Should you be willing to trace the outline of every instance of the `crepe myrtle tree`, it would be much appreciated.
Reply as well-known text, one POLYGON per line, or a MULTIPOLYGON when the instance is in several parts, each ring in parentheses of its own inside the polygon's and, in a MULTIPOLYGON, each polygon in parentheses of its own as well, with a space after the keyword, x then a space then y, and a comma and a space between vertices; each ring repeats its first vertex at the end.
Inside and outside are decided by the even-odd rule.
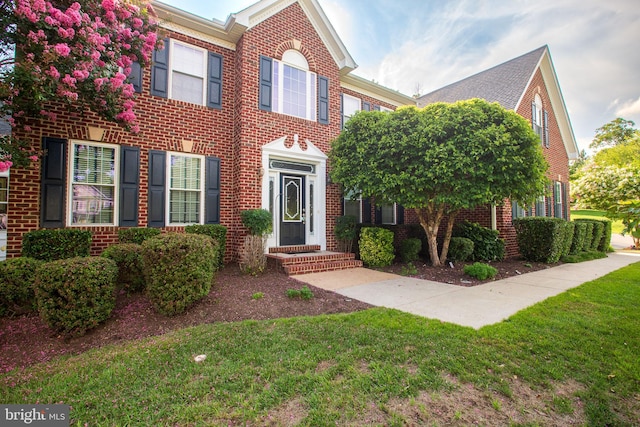
POLYGON ((135 0, 55 0, 2 0, 0 8, 0 117, 7 117, 13 129, 12 134, 0 137, 0 169, 5 170, 14 165, 25 166, 38 157, 27 142, 16 137, 30 134, 32 125, 40 120, 56 120, 56 106, 62 104, 66 111, 84 112, 90 110, 106 120, 118 123, 128 130, 135 132, 139 131, 134 110, 134 88, 127 80, 135 61, 144 67, 149 63, 154 49, 162 47, 157 35, 158 26, 150 4, 135 0))
POLYGON ((358 112, 347 122, 343 131, 333 143, 330 155, 332 166, 331 178, 342 185, 345 191, 360 191, 363 197, 373 197, 383 203, 396 203, 415 210, 427 237, 431 262, 435 266, 442 265, 446 260, 455 217, 462 210, 488 204, 503 204, 507 198, 526 205, 545 192, 547 163, 543 156, 539 138, 533 131, 529 122, 513 112, 506 110, 498 104, 477 99, 448 103, 435 103, 420 109, 412 106, 399 108, 394 112, 358 112), (445 227, 442 249, 438 254, 437 235, 442 223, 445 227))

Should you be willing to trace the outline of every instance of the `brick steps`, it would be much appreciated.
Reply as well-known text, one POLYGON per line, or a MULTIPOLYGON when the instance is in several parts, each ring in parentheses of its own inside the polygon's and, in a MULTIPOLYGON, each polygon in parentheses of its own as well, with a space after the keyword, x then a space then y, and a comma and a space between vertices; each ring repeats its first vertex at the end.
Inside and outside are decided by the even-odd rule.
POLYGON ((344 253, 338 252, 320 251, 319 247, 313 247, 313 251, 302 251, 300 247, 294 247, 297 249, 292 251, 292 247, 279 247, 275 248, 270 248, 267 257, 277 263, 282 269, 285 274, 291 275, 331 271, 362 267, 362 261, 356 260, 354 253, 344 253))

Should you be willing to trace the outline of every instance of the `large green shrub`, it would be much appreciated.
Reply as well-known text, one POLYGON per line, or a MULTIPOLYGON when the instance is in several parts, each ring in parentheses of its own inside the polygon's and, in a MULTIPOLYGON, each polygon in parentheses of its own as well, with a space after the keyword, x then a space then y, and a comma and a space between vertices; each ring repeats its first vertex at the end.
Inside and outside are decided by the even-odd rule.
POLYGON ((411 262, 415 261, 419 259, 419 254, 422 248, 422 241, 417 238, 407 238, 401 242, 400 247, 400 257, 404 263, 411 262))
POLYGON ((49 327, 60 333, 79 336, 109 318, 115 305, 115 284, 118 273, 117 265, 114 261, 101 257, 78 257, 46 263, 37 268, 34 288, 39 312, 43 320, 47 323, 49 327))
POLYGON ((606 252, 609 246, 611 237, 611 221, 605 220, 597 220, 585 218, 583 219, 577 219, 573 221, 578 224, 586 224, 585 226, 587 235, 584 244, 583 251, 597 251, 606 252), (589 234, 589 230, 591 230, 591 234, 589 234))
POLYGON ((465 261, 470 258, 474 251, 474 243, 471 239, 464 237, 451 237, 448 252, 448 258, 453 261, 465 261))
POLYGON ((559 261, 561 257, 568 254, 571 246, 572 233, 573 227, 568 221, 559 218, 539 217, 514 218, 513 222, 517 235, 517 242, 521 254, 526 260, 547 263, 555 263, 559 261))
POLYGON ((602 237, 598 246, 597 250, 601 252, 608 252, 611 243, 612 229, 612 222, 609 220, 595 220, 602 223, 604 227, 602 237))
POLYGON ((581 251, 585 251, 586 252, 590 250, 592 244, 593 238, 594 223, 590 220, 585 220, 587 221, 581 221, 584 222, 586 228, 584 245, 581 251))
POLYGON ((35 271, 43 262, 39 260, 26 257, 20 257, 9 259, 0 263, 0 316, 8 314, 21 314, 36 308, 34 291, 35 271))
POLYGON ((212 239, 204 235, 192 234, 168 233, 145 241, 142 245, 143 251, 143 263, 148 295, 157 311, 166 315, 174 315, 184 312, 188 307, 208 294, 214 278, 214 267, 211 260, 217 257, 216 244, 212 239))
POLYGON ((185 227, 185 232, 188 233, 207 235, 217 242, 217 246, 218 256, 216 260, 216 264, 214 267, 216 271, 224 266, 224 258, 226 250, 226 241, 227 229, 225 226, 218 224, 209 224, 201 225, 195 224, 193 225, 189 225, 185 227))
POLYGON ((570 249, 569 254, 575 255, 581 252, 585 246, 586 235, 587 231, 587 227, 586 223, 582 222, 574 222, 574 232, 572 240, 571 248, 570 249))
POLYGON ((366 227, 361 229, 359 242, 360 256, 364 264, 374 267, 381 267, 391 265, 395 257, 393 243, 394 235, 392 231, 381 228, 373 227, 366 227))
POLYGON ((142 244, 146 240, 150 238, 155 237, 161 234, 161 230, 158 228, 134 227, 129 228, 122 228, 118 230, 118 239, 120 243, 129 243, 142 244))
POLYGON ((92 239, 92 234, 90 231, 71 228, 65 229, 44 229, 28 232, 23 235, 22 244, 22 256, 46 261, 50 261, 78 257, 89 257, 92 239))
POLYGON ((262 209, 253 209, 249 210, 241 211, 241 220, 244 226, 248 228, 251 235, 263 236, 270 233, 272 230, 272 215, 268 210, 262 209))
POLYGON ((505 241, 499 237, 499 232, 482 226, 477 223, 472 223, 468 221, 464 221, 455 225, 452 236, 457 237, 464 237, 470 239, 474 244, 473 254, 469 258, 474 261, 499 261, 504 259, 505 255, 505 241))
POLYGON ((485 263, 475 262, 474 264, 465 266, 463 270, 465 274, 480 280, 484 280, 489 278, 493 278, 497 273, 497 269, 485 263))
POLYGON ((118 269, 118 273, 116 286, 129 292, 137 292, 145 290, 145 284, 143 272, 142 247, 139 244, 131 243, 123 243, 110 246, 104 250, 101 256, 113 260, 117 265, 118 269))

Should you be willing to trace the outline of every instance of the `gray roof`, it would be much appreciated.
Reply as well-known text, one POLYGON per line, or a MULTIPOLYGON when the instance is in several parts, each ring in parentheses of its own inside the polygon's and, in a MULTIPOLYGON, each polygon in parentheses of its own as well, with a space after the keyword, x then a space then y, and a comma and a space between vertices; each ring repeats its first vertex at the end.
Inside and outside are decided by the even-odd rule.
POLYGON ((424 95, 418 98, 418 106, 422 107, 435 102, 454 102, 474 98, 480 98, 490 102, 499 102, 505 109, 515 110, 529 82, 548 47, 545 45, 533 51, 484 71, 424 95))

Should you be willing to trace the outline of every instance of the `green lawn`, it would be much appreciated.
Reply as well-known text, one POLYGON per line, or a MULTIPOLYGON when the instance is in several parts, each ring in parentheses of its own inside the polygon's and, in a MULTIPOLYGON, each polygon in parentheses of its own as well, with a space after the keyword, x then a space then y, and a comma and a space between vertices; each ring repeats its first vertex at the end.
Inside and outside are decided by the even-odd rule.
MULTIPOLYGON (((608 219, 605 215, 605 211, 589 210, 571 210, 571 219, 578 219, 582 218, 595 219, 608 219)), ((617 220, 612 222, 612 234, 621 234, 623 229, 623 225, 621 221, 617 220)))
POLYGON ((72 405, 73 425, 163 426, 238 425, 361 425, 452 424, 525 425, 563 425, 574 419, 586 425, 635 425, 640 418, 640 262, 524 310, 507 321, 478 331, 379 307, 354 314, 205 325, 119 346, 112 346, 0 376, 0 403, 64 403, 72 405), (194 363, 194 355, 207 354, 205 362, 194 363))

